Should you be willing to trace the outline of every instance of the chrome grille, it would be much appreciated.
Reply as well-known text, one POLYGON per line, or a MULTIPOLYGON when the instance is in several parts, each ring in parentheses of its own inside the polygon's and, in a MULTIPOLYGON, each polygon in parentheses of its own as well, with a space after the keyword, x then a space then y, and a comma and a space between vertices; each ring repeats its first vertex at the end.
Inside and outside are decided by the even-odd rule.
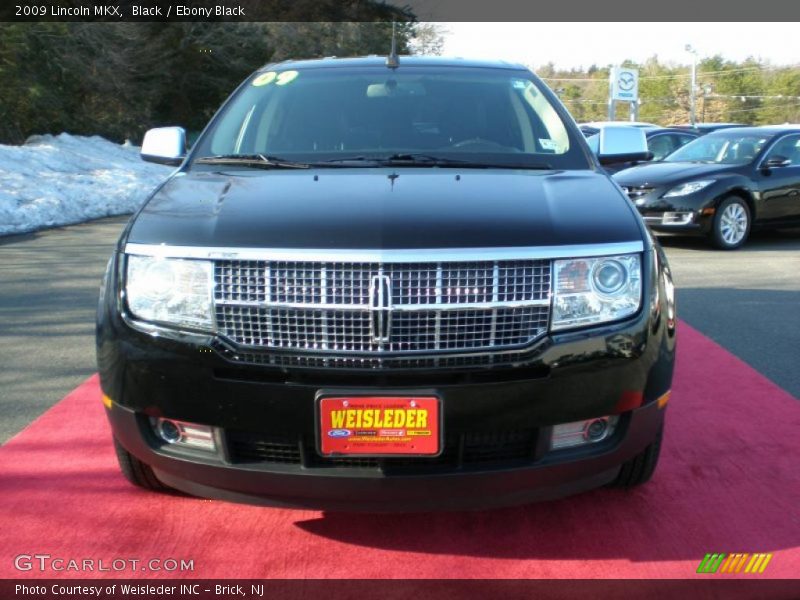
POLYGON ((494 301, 517 302, 547 298, 549 291, 549 261, 505 261, 493 262, 394 264, 360 263, 328 263, 269 261, 217 261, 216 266, 216 300, 226 303, 269 303, 299 305, 334 305, 365 306, 369 304, 369 292, 372 278, 380 273, 392 279, 392 305, 489 303, 494 301))
POLYGON ((253 348, 323 352, 330 354, 377 353, 412 353, 498 350, 530 343, 546 331, 549 319, 550 287, 550 260, 520 260, 424 263, 341 263, 290 261, 218 260, 215 264, 215 311, 219 332, 237 345, 253 348), (376 304, 376 287, 381 288, 381 304, 376 304))

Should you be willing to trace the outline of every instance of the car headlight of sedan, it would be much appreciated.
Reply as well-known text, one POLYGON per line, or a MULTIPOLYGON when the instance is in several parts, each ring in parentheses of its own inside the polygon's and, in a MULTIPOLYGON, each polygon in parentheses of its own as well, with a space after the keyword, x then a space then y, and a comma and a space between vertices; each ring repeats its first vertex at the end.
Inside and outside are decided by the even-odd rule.
POLYGON ((699 180, 681 184, 670 189, 664 196, 665 198, 672 197, 676 197, 688 195, 700 191, 714 182, 714 180, 699 180))
POLYGON ((212 298, 213 282, 213 267, 210 261, 162 258, 149 256, 129 255, 127 261, 126 293, 128 307, 133 315, 142 320, 170 325, 190 327, 196 329, 209 330, 213 328, 212 298))
POLYGON ((554 264, 555 283, 554 288, 552 330, 561 330, 618 320, 633 315, 639 310, 642 295, 641 272, 641 259, 639 254, 560 260, 556 260, 554 264))

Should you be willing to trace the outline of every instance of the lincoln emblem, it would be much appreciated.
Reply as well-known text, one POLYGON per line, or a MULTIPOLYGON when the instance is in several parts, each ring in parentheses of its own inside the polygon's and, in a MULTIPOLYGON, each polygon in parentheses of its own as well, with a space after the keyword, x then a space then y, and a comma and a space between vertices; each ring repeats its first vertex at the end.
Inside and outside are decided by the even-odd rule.
POLYGON ((391 330, 391 278, 386 275, 380 274, 372 277, 370 288, 370 332, 373 342, 382 343, 389 341, 391 330))

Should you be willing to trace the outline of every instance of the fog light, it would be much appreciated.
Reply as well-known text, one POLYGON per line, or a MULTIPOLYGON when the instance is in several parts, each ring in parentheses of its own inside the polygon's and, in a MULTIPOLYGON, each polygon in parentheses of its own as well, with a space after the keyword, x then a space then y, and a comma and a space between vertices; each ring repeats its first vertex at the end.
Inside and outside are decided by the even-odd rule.
POLYGON ((587 440, 595 441, 602 438, 606 435, 607 427, 607 420, 603 419, 596 419, 589 424, 585 431, 585 436, 587 440))
POLYGON ((555 450, 580 446, 600 442, 613 434, 618 421, 618 416, 610 416, 556 425, 552 428, 551 449, 555 450))
POLYGON ((662 216, 662 225, 686 225, 692 223, 695 214, 691 212, 664 212, 662 216))
POLYGON ((171 445, 186 447, 216 452, 216 444, 214 438, 214 428, 208 426, 191 423, 160 418, 150 418, 151 424, 157 436, 165 442, 171 445))
POLYGON ((157 426, 157 432, 161 438, 161 439, 170 444, 179 442, 181 438, 181 433, 177 424, 172 421, 164 419, 159 419, 157 426))

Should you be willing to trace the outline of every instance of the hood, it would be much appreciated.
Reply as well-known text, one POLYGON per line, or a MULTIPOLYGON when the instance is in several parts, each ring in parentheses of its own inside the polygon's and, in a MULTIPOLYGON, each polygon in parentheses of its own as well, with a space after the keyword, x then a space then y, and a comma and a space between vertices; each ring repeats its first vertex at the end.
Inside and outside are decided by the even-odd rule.
POLYGON ((657 162, 637 166, 619 171, 613 175, 613 179, 622 186, 639 186, 658 187, 677 184, 698 179, 718 177, 741 167, 741 165, 726 165, 703 163, 681 162, 657 162))
POLYGON ((638 220, 622 192, 604 175, 590 171, 572 172, 421 168, 349 168, 343 169, 194 171, 177 173, 156 193, 134 220, 127 241, 135 243, 217 247, 307 248, 316 249, 398 249, 539 246, 624 242, 642 239, 638 220))

